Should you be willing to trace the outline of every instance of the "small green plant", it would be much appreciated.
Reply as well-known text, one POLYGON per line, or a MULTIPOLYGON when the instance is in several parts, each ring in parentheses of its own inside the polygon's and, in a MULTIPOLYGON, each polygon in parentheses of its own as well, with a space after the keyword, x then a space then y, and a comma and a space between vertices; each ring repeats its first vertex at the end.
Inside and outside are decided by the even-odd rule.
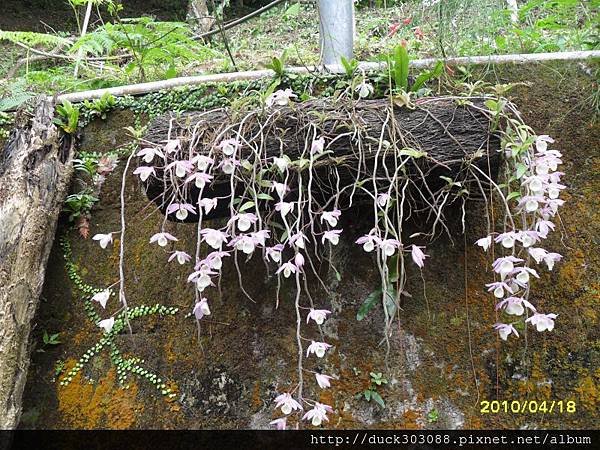
POLYGON ((73 105, 70 101, 64 100, 62 104, 57 106, 56 109, 58 116, 53 122, 64 130, 65 133, 70 134, 74 134, 77 130, 79 119, 79 109, 73 105))
POLYGON ((352 78, 354 75, 359 65, 358 60, 354 59, 349 60, 343 56, 342 55, 341 60, 342 66, 344 67, 345 73, 348 78, 352 78))
POLYGON ((89 214, 93 206, 98 200, 98 198, 93 196, 90 190, 86 190, 79 193, 69 195, 65 202, 65 211, 69 213, 69 221, 72 222, 81 216, 89 214))
POLYGON ((88 111, 91 117, 98 116, 105 121, 108 112, 112 110, 116 105, 117 102, 115 97, 107 92, 99 99, 97 99, 92 102, 85 100, 83 104, 88 111))
POLYGON ((271 62, 265 65, 265 67, 274 71, 276 75, 276 78, 281 79, 285 76, 285 62, 287 58, 287 49, 282 52, 281 57, 272 57, 271 62))
POLYGON ((423 87, 426 82, 441 76, 444 70, 444 65, 442 61, 438 61, 432 70, 421 72, 412 84, 409 83, 409 65, 410 59, 406 48, 402 45, 397 45, 391 53, 385 56, 385 60, 388 66, 388 73, 389 77, 392 81, 395 90, 402 92, 413 92, 418 93, 423 87))
POLYGON ((61 344, 60 337, 60 333, 50 334, 45 330, 43 334, 43 342, 45 346, 55 346, 61 344))
POLYGON ((96 175, 98 167, 99 161, 99 155, 96 153, 91 153, 81 152, 78 158, 73 160, 74 168, 88 176, 92 179, 96 175))
POLYGON ((385 408, 385 403, 383 399, 377 389, 388 383, 387 379, 383 378, 383 373, 378 373, 370 372, 370 384, 369 388, 358 394, 357 398, 364 398, 367 402, 374 401, 383 408, 385 408))
POLYGON ((59 360, 56 361, 54 367, 54 376, 56 377, 60 376, 63 372, 65 368, 66 364, 65 361, 59 359, 59 360))
POLYGON ((439 419, 439 412, 438 410, 434 408, 435 409, 430 410, 427 415, 427 419, 429 423, 436 423, 439 419))

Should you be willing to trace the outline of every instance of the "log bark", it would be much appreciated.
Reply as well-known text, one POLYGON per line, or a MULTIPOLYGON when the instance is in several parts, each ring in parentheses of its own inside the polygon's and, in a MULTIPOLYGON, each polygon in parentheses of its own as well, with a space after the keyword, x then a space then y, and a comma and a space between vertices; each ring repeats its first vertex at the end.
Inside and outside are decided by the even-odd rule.
POLYGON ((20 420, 22 394, 26 381, 29 362, 29 337, 44 279, 45 269, 54 238, 57 221, 70 181, 74 145, 71 136, 62 136, 53 122, 54 102, 44 99, 37 104, 33 116, 22 111, 17 119, 17 124, 0 156, 0 429, 14 429, 20 420))
MULTIPOLYGON (((284 150, 292 161, 302 158, 306 143, 311 142, 314 136, 322 136, 327 140, 329 155, 314 164, 315 179, 312 186, 314 196, 323 199, 334 195, 339 186, 333 181, 339 176, 341 186, 354 183, 356 179, 369 180, 373 177, 373 168, 377 167, 376 179, 385 179, 387 169, 382 166, 383 160, 389 168, 401 157, 397 153, 406 148, 416 149, 426 153, 426 157, 415 159, 406 165, 403 173, 412 178, 416 185, 426 181, 429 188, 436 189, 446 184, 440 177, 450 177, 466 186, 475 181, 466 168, 470 164, 476 165, 494 179, 498 171, 500 142, 499 136, 491 130, 491 122, 482 99, 473 98, 470 104, 460 105, 455 99, 442 97, 419 100, 414 109, 391 105, 388 99, 351 101, 347 100, 319 99, 296 103, 264 112, 256 111, 245 117, 240 127, 240 112, 225 109, 179 114, 174 113, 156 118, 150 125, 144 139, 146 145, 161 148, 169 137, 180 142, 181 148, 177 154, 167 156, 165 165, 176 160, 184 160, 196 154, 210 154, 217 157, 216 165, 222 156, 214 148, 222 139, 236 137, 238 130, 245 143, 237 157, 248 160, 252 164, 265 164, 284 150), (248 145, 262 147, 259 158, 248 145), (379 154, 380 140, 390 146, 379 154)), ((173 176, 164 176, 163 166, 157 166, 156 175, 150 177, 145 184, 147 196, 164 212, 172 196, 183 197, 188 204, 196 205, 199 191, 192 183, 182 186, 172 183, 173 176)), ((216 169, 211 185, 204 190, 204 197, 226 197, 231 195, 229 176, 216 169)), ((223 202, 205 218, 227 217, 229 213, 227 202, 223 202)), ((293 200, 295 192, 296 175, 292 173, 288 182, 291 190, 286 199, 293 200)), ((191 213, 185 221, 193 223, 199 217, 191 213)), ((176 220, 173 214, 168 219, 176 220)), ((369 181, 362 184, 369 187, 369 181)))

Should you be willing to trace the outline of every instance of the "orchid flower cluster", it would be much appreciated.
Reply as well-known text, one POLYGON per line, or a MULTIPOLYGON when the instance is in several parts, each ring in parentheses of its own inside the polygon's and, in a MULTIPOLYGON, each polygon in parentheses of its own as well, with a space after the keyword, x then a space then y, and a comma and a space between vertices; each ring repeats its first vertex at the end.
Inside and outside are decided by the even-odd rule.
MULTIPOLYGON (((387 343, 407 278, 404 257, 409 255, 420 271, 429 256, 422 245, 403 242, 402 226, 417 200, 409 187, 415 183, 408 172, 415 158, 425 158, 427 154, 407 147, 390 159, 382 142, 365 149, 366 136, 353 140, 361 159, 370 158, 375 168, 356 170, 356 179, 344 187, 336 167, 327 178, 334 195, 321 199, 313 195, 318 165, 334 153, 330 147, 337 139, 326 135, 312 122, 305 123, 305 142, 293 159, 281 144, 277 154, 267 150, 265 130, 274 125, 279 110, 297 97, 290 89, 273 92, 266 100, 265 111, 252 111, 238 123, 207 131, 198 126, 192 128, 191 135, 179 135, 171 120, 165 141, 142 140, 142 147, 134 155, 142 162, 133 172, 144 184, 157 183, 162 185, 162 206, 164 217, 161 228, 148 239, 150 243, 168 251, 168 262, 190 267, 187 281, 195 288, 189 315, 196 319, 198 330, 213 314, 213 291, 220 286, 224 259, 230 258, 236 267, 241 291, 250 298, 243 287, 239 263, 240 257, 247 261, 259 255, 277 277, 277 306, 282 280, 295 281, 296 342, 298 347, 297 384, 289 391, 275 397, 275 406, 284 416, 270 422, 279 429, 285 429, 291 414, 301 414, 300 419, 319 427, 334 410, 331 406, 304 397, 305 372, 313 374, 317 387, 326 389, 335 377, 304 368, 303 362, 323 359, 333 346, 329 343, 304 337, 301 328, 305 319, 320 327, 332 312, 316 305, 308 290, 306 272, 308 268, 327 291, 315 268, 314 258, 321 261, 322 252, 338 245, 343 230, 339 225, 342 214, 341 195, 347 196, 351 207, 356 191, 372 201, 374 222, 371 231, 355 240, 364 251, 375 256, 382 283, 382 300, 386 322, 385 339, 387 343), (169 217, 182 221, 192 218, 197 222, 195 254, 191 254, 179 247, 179 239, 164 228, 169 217), (241 132, 253 114, 261 114, 260 132, 248 137, 241 132), (228 212, 227 222, 208 221, 215 210, 228 212), (223 194, 223 186, 230 189, 223 194)), ((540 330, 552 329, 554 314, 539 314, 527 300, 529 278, 538 274, 515 251, 520 244, 536 262, 546 262, 550 270, 560 256, 535 246, 555 226, 551 219, 562 202, 557 197, 562 187, 556 167, 560 162, 560 153, 546 148, 551 139, 541 136, 537 141, 537 153, 521 159, 529 164, 523 186, 527 193, 517 206, 523 214, 531 216, 527 227, 495 236, 495 240, 514 253, 498 259, 493 265, 501 280, 488 286, 501 301, 497 306, 510 314, 521 315, 526 307, 536 313, 528 320, 540 330)), ((436 190, 416 190, 438 219, 443 209, 451 203, 447 188, 436 190)), ((111 286, 93 297, 104 309, 111 295, 111 286)), ((113 242, 112 233, 94 235, 103 249, 113 242)), ((512 324, 496 324, 502 338, 516 332, 512 324)), ((115 322, 112 316, 98 323, 108 334, 115 322)), ((369 86, 361 86, 359 101, 371 94, 369 86)), ((477 243, 487 249, 494 237, 488 236, 477 243)), ((126 306, 121 269, 120 301, 126 306)))
MULTIPOLYGON (((496 310, 504 312, 506 316, 527 317, 524 322, 533 325, 537 331, 552 331, 557 314, 551 313, 541 313, 529 300, 531 278, 540 278, 537 270, 531 267, 533 261, 538 265, 545 265, 551 272, 555 263, 561 260, 561 255, 542 248, 541 244, 555 228, 554 219, 564 201, 558 198, 565 186, 560 183, 563 173, 556 170, 562 162, 560 152, 547 147, 555 141, 550 136, 540 135, 530 142, 522 139, 518 145, 507 147, 507 160, 515 162, 516 174, 515 178, 521 183, 520 191, 508 196, 519 199, 515 210, 522 219, 521 227, 517 228, 511 216, 511 228, 499 234, 492 233, 475 243, 486 251, 494 244, 499 244, 508 254, 498 257, 492 264, 493 272, 500 278, 486 286, 496 299, 496 310)), ((499 322, 494 325, 501 339, 506 341, 511 334, 519 336, 514 322, 507 323, 499 322)))

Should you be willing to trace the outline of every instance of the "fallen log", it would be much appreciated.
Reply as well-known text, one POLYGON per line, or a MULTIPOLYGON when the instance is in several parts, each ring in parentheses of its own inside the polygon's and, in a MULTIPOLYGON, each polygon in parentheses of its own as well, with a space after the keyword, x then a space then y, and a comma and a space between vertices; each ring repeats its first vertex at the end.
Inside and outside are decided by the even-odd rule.
MULTIPOLYGON (((179 183, 174 175, 164 168, 175 161, 190 159, 195 155, 203 154, 213 156, 216 167, 224 156, 217 146, 225 137, 243 141, 238 157, 256 167, 270 166, 273 158, 285 154, 293 161, 308 157, 307 147, 317 137, 324 137, 328 154, 314 163, 313 196, 324 201, 341 187, 365 179, 362 185, 373 192, 372 179, 376 179, 379 192, 389 184, 389 170, 408 153, 417 152, 424 154, 407 163, 402 174, 413 178, 415 187, 427 183, 427 190, 432 192, 447 183, 442 177, 451 178, 465 187, 475 179, 467 169, 469 164, 475 164, 493 179, 497 176, 499 161, 500 138, 492 131, 491 122, 482 98, 474 98, 467 102, 448 97, 421 99, 412 109, 395 105, 388 99, 354 101, 350 100, 316 99, 277 108, 244 113, 228 109, 165 115, 157 118, 149 125, 143 145, 163 149, 168 142, 178 141, 178 153, 165 152, 166 161, 155 166, 155 176, 150 177, 145 184, 147 196, 164 212, 171 199, 196 205, 200 191, 191 183, 179 183)), ((203 197, 228 197, 231 193, 230 176, 213 167, 214 180, 203 192, 203 197)), ((230 213, 227 202, 223 202, 205 218, 227 217, 230 213)), ((288 183, 292 188, 285 200, 293 201, 299 176, 293 173, 288 183)), ((196 214, 191 214, 183 221, 190 222, 199 220, 196 214)), ((237 184, 236 195, 246 186, 237 184)), ((301 179, 305 188, 308 176, 301 179)), ((344 205, 355 204, 356 198, 344 205)), ((172 213, 168 219, 176 220, 172 213)))
POLYGON ((70 135, 62 135, 53 123, 54 103, 44 98, 36 106, 33 115, 21 110, 16 120, 16 126, 0 155, 0 429, 14 429, 20 421, 22 393, 26 382, 29 363, 29 335, 44 280, 47 261, 54 239, 57 222, 70 181, 74 145, 70 135))

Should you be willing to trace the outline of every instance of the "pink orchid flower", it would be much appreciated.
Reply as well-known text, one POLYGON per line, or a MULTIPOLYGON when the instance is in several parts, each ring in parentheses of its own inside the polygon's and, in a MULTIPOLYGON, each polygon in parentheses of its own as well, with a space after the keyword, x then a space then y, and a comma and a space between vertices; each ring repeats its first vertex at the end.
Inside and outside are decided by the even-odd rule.
POLYGON ((505 294, 505 292, 509 293, 513 293, 513 292, 510 286, 505 282, 494 282, 492 283, 487 284, 484 286, 488 287, 488 292, 494 291, 493 292, 494 296, 497 298, 503 298, 505 294))
POLYGON ((145 163, 151 163, 153 160, 155 156, 157 156, 161 158, 164 158, 164 154, 159 149, 153 148, 143 148, 138 152, 136 156, 141 157, 145 163))
POLYGON ((93 240, 98 241, 102 249, 104 249, 109 245, 107 244, 112 243, 112 233, 107 233, 109 234, 97 234, 92 237, 93 240))
POLYGON ((548 220, 539 219, 535 224, 535 228, 537 232, 539 237, 543 239, 546 239, 550 231, 554 231, 555 229, 555 224, 552 222, 548 220))
POLYGON ((268 423, 271 425, 275 425, 276 429, 279 430, 286 430, 287 426, 287 421, 286 417, 282 417, 284 418, 278 418, 268 423))
POLYGON ((268 230, 261 230, 254 232, 250 233, 251 238, 253 239, 257 246, 261 246, 264 247, 266 243, 266 238, 267 240, 270 236, 270 231, 268 230))
POLYGON ((192 172, 193 168, 193 164, 187 160, 178 160, 172 162, 166 166, 167 170, 175 168, 175 175, 180 178, 184 178, 188 173, 192 172))
POLYGON ((229 252, 223 251, 214 251, 207 255, 205 259, 200 261, 196 265, 196 270, 204 265, 210 269, 219 271, 222 267, 222 258, 229 256, 229 252))
POLYGON ((239 148, 240 144, 235 138, 231 138, 229 139, 225 139, 222 141, 220 143, 217 147, 222 151, 224 155, 228 156, 232 156, 237 150, 239 148))
POLYGON ((525 230, 517 233, 517 240, 520 241, 524 248, 528 248, 530 247, 540 240, 539 232, 535 231, 529 230, 525 230))
POLYGON ((505 248, 513 248, 516 240, 519 234, 513 231, 509 231, 511 232, 507 232, 499 234, 494 240, 497 243, 501 243, 501 245, 505 248))
POLYGON ((211 275, 217 274, 204 265, 200 269, 194 272, 188 276, 188 282, 194 282, 199 292, 203 292, 206 288, 210 286, 214 286, 214 283, 212 282, 211 275))
POLYGON ((234 158, 224 158, 220 163, 218 167, 226 174, 229 175, 233 174, 236 168, 236 167, 240 165, 240 161, 234 158))
POLYGON ((311 341, 311 344, 308 346, 306 355, 307 357, 312 353, 313 353, 319 358, 320 358, 324 357, 326 350, 332 347, 332 345, 322 342, 311 341))
POLYGON ((503 279, 514 270, 514 263, 523 261, 523 259, 517 258, 511 255, 512 256, 501 257, 496 259, 493 263, 493 268, 495 272, 500 274, 503 279))
POLYGON ((319 154, 323 153, 324 149, 325 141, 324 137, 319 137, 319 138, 313 141, 311 145, 311 154, 319 154))
POLYGON ((265 250, 267 258, 268 256, 273 262, 278 263, 281 261, 281 254, 284 248, 283 244, 278 244, 272 247, 267 247, 265 250))
POLYGON ((164 247, 168 244, 169 241, 178 241, 178 239, 174 236, 169 233, 165 232, 160 232, 162 233, 157 233, 153 235, 150 239, 150 243, 152 243, 157 242, 159 246, 164 247))
POLYGON ((384 208, 386 207, 391 198, 392 197, 388 194, 386 193, 382 193, 377 196, 376 202, 379 207, 384 208))
POLYGON ((167 208, 166 212, 169 214, 176 212, 176 218, 183 221, 187 218, 189 214, 196 214, 196 210, 191 204, 183 203, 171 203, 167 208))
POLYGON ((503 308, 507 314, 521 316, 525 311, 524 307, 528 308, 535 313, 536 311, 535 307, 529 302, 525 298, 511 296, 498 303, 496 306, 496 310, 503 308))
POLYGON ((539 278, 537 271, 528 267, 517 267, 510 275, 516 275, 515 279, 523 286, 527 284, 530 279, 530 274, 537 278, 539 278))
POLYGON ((180 265, 183 265, 191 260, 191 256, 185 252, 183 251, 176 251, 171 254, 171 255, 168 260, 169 263, 175 259, 176 259, 180 265))
POLYGON ((304 233, 300 231, 289 238, 289 243, 294 246, 300 249, 305 249, 307 239, 304 233))
POLYGON ((176 139, 172 140, 168 140, 164 148, 165 152, 168 153, 175 153, 180 148, 181 144, 180 140, 179 139, 176 139))
POLYGON ((199 206, 204 209, 205 214, 209 214, 211 210, 215 209, 217 206, 218 199, 216 198, 205 198, 198 201, 199 206))
POLYGON ((285 217, 293 208, 294 204, 289 202, 279 201, 281 202, 276 203, 275 206, 275 210, 279 212, 282 217, 285 217))
POLYGON ((535 326, 538 332, 546 331, 552 331, 555 325, 554 321, 558 315, 554 314, 545 314, 537 313, 524 321, 530 323, 535 326))
POLYGON ((255 214, 251 213, 241 213, 235 215, 228 220, 228 225, 232 225, 233 223, 237 222, 237 226, 240 231, 245 232, 249 230, 253 224, 257 222, 258 218, 255 214))
POLYGON ((99 292, 94 295, 91 299, 92 301, 96 301, 101 305, 104 310, 111 294, 111 292, 108 288, 104 290, 99 292))
POLYGON ((294 263, 298 270, 301 270, 305 262, 304 256, 299 252, 295 255, 294 259, 294 263))
POLYGON ((253 237, 249 235, 243 235, 236 237, 229 242, 230 246, 236 248, 234 249, 240 250, 244 253, 248 255, 252 254, 254 252, 257 243, 253 237))
POLYGON ((481 247, 486 252, 491 245, 492 239, 491 235, 477 240, 475 243, 475 244, 481 247))
POLYGON ((199 302, 196 303, 193 309, 193 313, 198 320, 200 320, 205 316, 210 315, 211 313, 208 303, 208 301, 206 298, 202 298, 199 302))
POLYGON ((214 159, 205 155, 196 155, 190 161, 192 164, 196 164, 198 168, 201 172, 205 172, 208 168, 208 167, 214 163, 214 159))
POLYGON ((333 377, 326 375, 318 373, 315 373, 315 377, 318 384, 320 388, 324 389, 330 387, 331 385, 330 380, 334 378, 333 377))
POLYGON ((207 228, 200 230, 200 234, 203 236, 203 241, 207 243, 211 247, 216 250, 220 250, 222 247, 222 245, 226 240, 228 236, 225 232, 218 230, 207 228))
POLYGON ((366 252, 371 252, 375 249, 375 244, 379 244, 381 241, 378 237, 372 234, 370 234, 359 237, 356 241, 357 244, 363 245, 363 250, 366 252))
POLYGON ((330 242, 330 243, 335 246, 339 243, 339 237, 343 230, 339 229, 341 230, 332 230, 326 231, 322 237, 322 243, 324 244, 326 240, 330 242))
POLYGON ((212 181, 214 177, 213 176, 203 172, 196 172, 186 179, 185 183, 188 183, 193 181, 195 185, 198 189, 204 189, 206 185, 212 181))
POLYGON ((518 207, 523 209, 527 212, 533 212, 537 211, 540 206, 540 204, 545 202, 544 196, 535 196, 529 195, 531 196, 525 196, 521 198, 518 204, 518 207))
POLYGON ((302 418, 302 420, 310 420, 313 426, 320 426, 323 421, 328 421, 327 415, 326 417, 327 412, 332 413, 333 411, 330 406, 315 402, 314 408, 306 412, 302 418))
POLYGON ((425 253, 420 249, 425 247, 416 246, 413 243, 411 251, 411 256, 414 263, 421 268, 425 267, 424 266, 424 259, 430 255, 423 254, 425 253))
POLYGON ((302 406, 288 393, 283 393, 276 397, 275 400, 276 405, 275 408, 281 408, 282 413, 287 415, 296 410, 303 410, 302 406))
POLYGON ((394 239, 385 239, 380 242, 379 245, 382 251, 385 256, 389 257, 393 256, 397 249, 401 248, 401 244, 398 240, 394 239))
POLYGON ((323 324, 323 323, 327 317, 328 314, 331 314, 331 311, 324 309, 315 309, 311 308, 308 315, 307 316, 307 322, 308 324, 311 319, 313 320, 319 325, 323 324))
POLYGON ((511 334, 515 334, 517 338, 519 335, 517 331, 512 324, 508 324, 498 323, 494 325, 494 329, 496 329, 499 333, 501 339, 505 341, 506 341, 508 337, 511 334))
POLYGON ((151 175, 155 175, 155 171, 154 167, 141 166, 137 168, 136 168, 133 173, 135 175, 139 175, 141 180, 141 181, 145 182, 150 176, 151 175))
POLYGON ((283 274, 285 278, 289 278, 291 274, 295 274, 298 270, 298 269, 295 264, 290 261, 289 262, 282 264, 276 272, 276 274, 278 274, 283 273, 283 274))
POLYGON ((341 211, 338 209, 334 209, 333 211, 325 212, 322 213, 320 219, 322 224, 325 220, 329 225, 329 226, 333 228, 336 227, 340 216, 341 216, 341 211))

